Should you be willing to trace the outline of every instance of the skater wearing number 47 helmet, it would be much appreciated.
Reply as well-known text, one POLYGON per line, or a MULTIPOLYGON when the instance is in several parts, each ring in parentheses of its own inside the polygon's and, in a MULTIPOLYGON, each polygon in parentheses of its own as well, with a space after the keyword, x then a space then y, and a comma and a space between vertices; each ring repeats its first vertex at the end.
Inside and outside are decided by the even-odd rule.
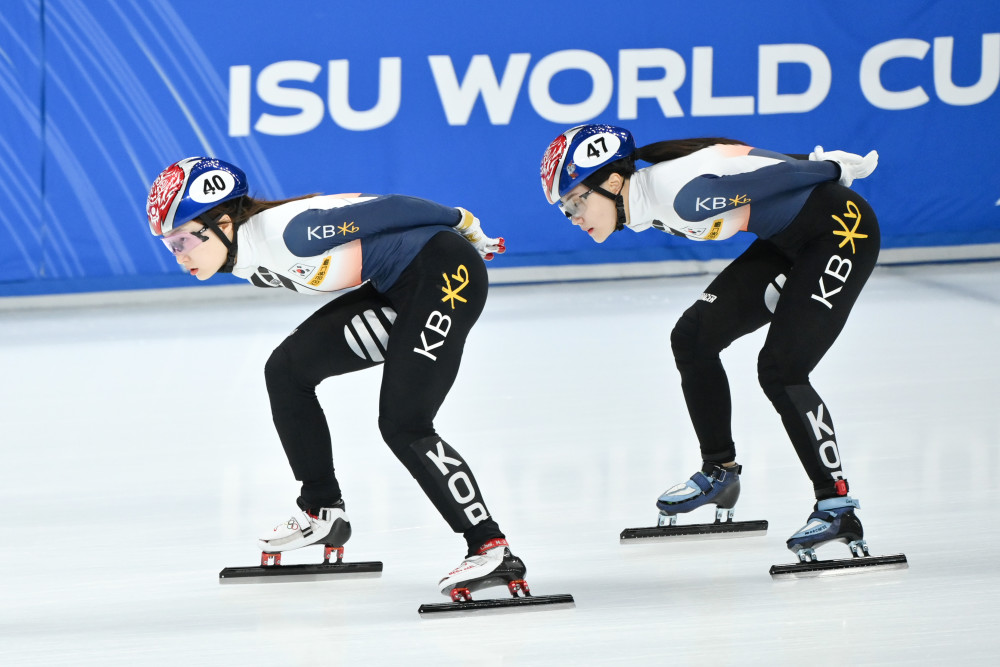
POLYGON ((273 421, 295 478, 301 482, 297 513, 260 538, 263 555, 260 568, 227 568, 220 576, 225 580, 280 577, 301 574, 312 578, 349 572, 381 570, 381 563, 343 563, 343 546, 352 531, 333 464, 331 434, 314 389, 326 378, 383 365, 378 427, 385 442, 414 478, 451 528, 466 539, 467 557, 440 581, 440 591, 449 597, 454 588, 469 590, 524 580, 525 565, 510 552, 505 536, 492 516, 467 462, 435 430, 434 418, 455 381, 467 336, 484 308, 489 284, 483 260, 505 251, 503 239, 485 236, 478 219, 466 210, 408 196, 354 194, 306 196, 274 202, 250 197, 244 171, 222 160, 193 156, 169 166, 154 180, 146 206, 150 229, 192 276, 205 281, 218 272, 231 272, 259 287, 283 287, 301 293, 319 295, 357 287, 328 302, 297 327, 273 352, 263 368, 273 421), (311 545, 326 546, 325 563, 311 566, 281 566, 279 553, 311 545), (328 561, 333 551, 338 555, 336 564, 328 561))
POLYGON ((629 130, 611 125, 583 125, 566 130, 549 145, 541 164, 542 187, 550 204, 557 204, 566 217, 600 244, 625 226, 637 233, 651 228, 696 241, 723 240, 743 230, 759 237, 713 281, 697 301, 685 311, 672 332, 671 343, 688 410, 700 445, 703 466, 689 480, 671 487, 658 498, 659 527, 625 530, 622 541, 681 535, 742 535, 766 532, 766 521, 734 522, 731 517, 740 492, 740 472, 731 431, 731 400, 727 377, 718 355, 736 339, 769 324, 757 369, 760 384, 773 405, 814 488, 816 501, 806 525, 789 537, 786 546, 800 558, 797 573, 862 565, 898 565, 868 555, 858 514, 859 503, 849 494, 830 412, 811 384, 808 376, 838 336, 878 257, 880 238, 876 217, 868 203, 848 186, 874 171, 878 157, 874 150, 864 156, 818 148, 808 155, 786 155, 719 138, 664 141, 638 148, 629 130), (831 542, 847 542, 857 558, 815 564, 817 547, 831 542), (716 506, 716 522, 691 526, 676 526, 676 516, 706 505, 716 506), (637 160, 652 164, 637 168, 637 160))

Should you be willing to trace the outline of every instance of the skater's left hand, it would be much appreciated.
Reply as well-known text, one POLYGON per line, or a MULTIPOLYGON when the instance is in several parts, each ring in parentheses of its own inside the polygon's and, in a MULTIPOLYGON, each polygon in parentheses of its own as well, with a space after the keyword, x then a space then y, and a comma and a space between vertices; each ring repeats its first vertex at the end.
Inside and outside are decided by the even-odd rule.
POLYGON ((859 155, 837 150, 831 151, 826 151, 820 146, 816 146, 813 152, 809 154, 809 159, 815 161, 832 161, 838 164, 841 169, 840 184, 849 187, 854 180, 864 178, 871 174, 877 166, 878 160, 878 154, 874 149, 863 157, 859 155))
POLYGON ((463 216, 460 221, 455 227, 476 249, 485 260, 492 260, 495 254, 502 254, 506 251, 504 237, 490 238, 482 230, 480 221, 470 212, 460 207, 457 207, 463 216))

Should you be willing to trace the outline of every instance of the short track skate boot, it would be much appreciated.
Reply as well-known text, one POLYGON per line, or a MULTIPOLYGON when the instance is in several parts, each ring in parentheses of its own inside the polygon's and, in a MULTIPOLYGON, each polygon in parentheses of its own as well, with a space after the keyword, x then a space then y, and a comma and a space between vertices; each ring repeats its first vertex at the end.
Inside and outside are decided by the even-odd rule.
POLYGON ((522 583, 527 569, 522 560, 511 553, 507 541, 501 538, 495 538, 481 546, 477 553, 466 557, 459 565, 440 580, 439 585, 442 594, 458 601, 455 593, 459 593, 459 597, 468 595, 475 591, 494 586, 507 586, 513 582, 522 583))
POLYGON ((841 542, 847 544, 855 556, 868 556, 867 547, 863 539, 864 531, 861 523, 853 510, 860 508, 860 503, 847 495, 818 501, 806 524, 787 540, 788 549, 799 556, 801 562, 816 561, 815 549, 829 542, 841 542))
POLYGON ((382 561, 344 561, 344 545, 351 535, 350 523, 345 511, 344 501, 340 500, 331 507, 304 510, 276 527, 267 535, 263 536, 258 543, 262 550, 260 566, 244 567, 226 567, 220 573, 220 583, 246 583, 284 581, 313 581, 346 576, 380 576, 383 566, 382 561), (324 546, 323 562, 319 563, 282 564, 282 553, 312 545, 324 546))
POLYGON ((857 501, 846 495, 818 501, 806 524, 787 540, 787 547, 799 557, 796 563, 771 566, 770 573, 774 579, 809 577, 824 575, 862 572, 889 569, 907 569, 908 563, 905 554, 871 555, 865 540, 862 526, 854 511, 860 507, 857 501), (853 557, 846 559, 818 560, 814 549, 831 542, 847 543, 853 557))
POLYGON ((321 544, 331 547, 342 547, 351 535, 350 523, 345 511, 344 501, 340 500, 331 507, 303 510, 277 526, 268 534, 259 539, 258 544, 264 553, 278 553, 292 550, 315 544, 321 544))
POLYGON ((733 508, 740 495, 740 484, 739 477, 742 467, 738 465, 726 467, 706 462, 701 471, 697 472, 687 481, 670 488, 659 497, 656 504, 660 511, 659 526, 675 525, 676 514, 689 512, 704 505, 711 503, 717 505, 717 520, 732 519, 733 508))

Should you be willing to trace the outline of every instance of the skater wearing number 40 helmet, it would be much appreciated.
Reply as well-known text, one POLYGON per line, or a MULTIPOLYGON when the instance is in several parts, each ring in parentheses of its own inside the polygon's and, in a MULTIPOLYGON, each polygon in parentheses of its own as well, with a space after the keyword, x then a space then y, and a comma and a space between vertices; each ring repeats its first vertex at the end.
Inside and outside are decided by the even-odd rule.
POLYGON ((612 125, 582 125, 563 132, 547 147, 541 165, 542 186, 550 204, 556 204, 569 220, 600 244, 625 226, 637 233, 651 228, 696 241, 724 240, 743 230, 759 237, 712 282, 698 300, 685 311, 672 332, 671 343, 687 406, 700 445, 703 467, 688 480, 670 488, 659 497, 660 527, 625 531, 621 539, 766 530, 766 522, 732 522, 732 510, 740 493, 740 472, 731 431, 731 397, 719 353, 738 338, 769 324, 757 368, 759 383, 777 411, 815 491, 815 505, 805 525, 788 539, 787 546, 805 563, 815 560, 815 548, 832 541, 849 543, 859 562, 872 565, 877 559, 867 556, 856 500, 849 495, 830 411, 810 383, 808 376, 838 336, 878 257, 880 238, 876 217, 868 203, 848 186, 875 170, 878 155, 873 151, 864 156, 818 148, 808 155, 788 155, 755 148, 734 140, 713 138, 665 141, 637 148, 630 131, 612 125), (697 526, 675 526, 675 516, 706 505, 717 506, 716 523, 697 526))
MULTIPOLYGON (((523 580, 525 565, 510 552, 505 536, 492 516, 467 461, 435 431, 434 419, 457 375, 466 339, 483 309, 489 287, 483 260, 505 251, 503 239, 486 237, 477 218, 466 210, 404 195, 341 194, 270 201, 250 197, 245 173, 233 165, 215 158, 191 157, 169 166, 155 179, 146 202, 150 231, 161 239, 187 272, 203 281, 220 272, 231 272, 259 287, 284 287, 299 293, 322 295, 357 287, 325 304, 295 329, 273 352, 263 368, 273 421, 295 478, 301 482, 297 514, 262 537, 263 567, 230 572, 229 576, 280 576, 302 572, 294 566, 280 566, 280 552, 315 544, 327 546, 327 562, 307 569, 310 576, 341 573, 351 563, 328 563, 331 550, 341 555, 351 529, 332 461, 331 435, 314 388, 326 378, 383 365, 378 426, 383 439, 413 477, 452 529, 466 539, 467 557, 439 582, 442 594, 523 580)), ((368 563, 368 570, 381 570, 381 563, 368 563)))

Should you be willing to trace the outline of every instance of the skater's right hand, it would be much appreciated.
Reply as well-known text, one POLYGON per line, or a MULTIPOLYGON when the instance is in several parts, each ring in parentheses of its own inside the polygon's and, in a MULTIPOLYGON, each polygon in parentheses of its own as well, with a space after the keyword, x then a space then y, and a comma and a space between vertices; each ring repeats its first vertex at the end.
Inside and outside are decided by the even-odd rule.
POLYGON ((486 236, 482 229, 480 221, 470 212, 457 206, 462 215, 460 222, 455 227, 476 249, 485 260, 492 260, 495 254, 503 254, 506 249, 503 237, 493 238, 486 236))
POLYGON ((815 161, 833 161, 841 167, 841 175, 838 182, 848 188, 854 180, 864 178, 871 174, 877 166, 878 158, 878 153, 874 149, 863 157, 859 155, 837 150, 831 151, 824 151, 822 146, 816 146, 813 152, 809 154, 809 159, 815 161))

